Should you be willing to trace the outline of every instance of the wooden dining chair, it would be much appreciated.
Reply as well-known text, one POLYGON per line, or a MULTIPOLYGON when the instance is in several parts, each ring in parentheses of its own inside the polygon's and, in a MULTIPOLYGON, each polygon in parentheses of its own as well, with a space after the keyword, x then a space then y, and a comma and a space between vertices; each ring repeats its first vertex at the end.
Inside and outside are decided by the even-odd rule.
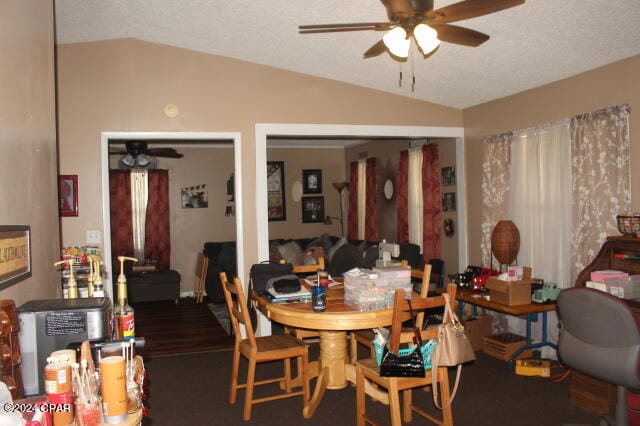
MULTIPOLYGON (((370 349, 371 358, 375 358, 375 350, 372 342, 375 336, 373 330, 366 329, 368 330, 358 330, 351 333, 350 344, 350 351, 351 361, 354 365, 357 360, 358 344, 361 344, 370 349)), ((423 270, 411 269, 411 279, 418 279, 422 281, 420 293, 420 296, 426 297, 429 287, 429 282, 432 266, 429 264, 425 264, 423 270)), ((420 330, 424 323, 424 312, 417 313, 416 321, 416 325, 420 330)), ((402 266, 408 267, 408 261, 402 261, 402 266)))
MULTIPOLYGON (((449 381, 447 367, 439 367, 437 373, 437 383, 441 397, 442 411, 442 419, 437 417, 412 404, 412 388, 424 388, 432 383, 432 373, 430 369, 426 370, 424 378, 382 377, 379 373, 379 367, 375 359, 367 358, 356 362, 356 404, 357 426, 364 426, 366 422, 375 424, 366 414, 365 379, 380 387, 387 389, 389 398, 389 407, 392 426, 400 426, 402 421, 411 422, 413 411, 434 423, 443 426, 453 426, 453 420, 451 407, 449 381), (403 397, 402 408, 400 404, 400 391, 403 397)), ((413 331, 407 331, 402 329, 403 320, 409 310, 409 305, 402 290, 396 290, 394 297, 393 319, 389 341, 390 352, 397 353, 401 343, 408 343, 413 341, 414 335, 413 331)), ((412 302, 412 308, 414 312, 444 306, 446 302, 442 295, 432 297, 413 297, 412 302)), ((424 341, 436 338, 438 327, 420 331, 424 341)), ((451 304, 455 306, 456 284, 448 284, 447 289, 451 304)))
POLYGON ((255 404, 290 397, 302 395, 304 405, 308 402, 309 398, 308 347, 300 340, 289 334, 275 335, 263 337, 255 337, 247 308, 247 302, 240 279, 236 277, 232 284, 228 281, 224 271, 220 276, 223 291, 235 337, 230 393, 229 402, 235 405, 237 394, 237 389, 246 388, 243 416, 244 421, 250 420, 252 407, 255 404), (284 360, 284 373, 282 377, 256 381, 255 376, 256 365, 260 363, 278 360, 284 360), (254 387, 260 385, 283 381, 285 392, 260 398, 254 398, 254 387), (301 368, 298 374, 302 374, 302 391, 292 391, 291 378, 291 358, 299 359, 301 368), (246 383, 238 383, 238 376, 239 364, 241 355, 248 360, 248 368, 246 383), (247 338, 242 338, 240 324, 244 325, 247 338))

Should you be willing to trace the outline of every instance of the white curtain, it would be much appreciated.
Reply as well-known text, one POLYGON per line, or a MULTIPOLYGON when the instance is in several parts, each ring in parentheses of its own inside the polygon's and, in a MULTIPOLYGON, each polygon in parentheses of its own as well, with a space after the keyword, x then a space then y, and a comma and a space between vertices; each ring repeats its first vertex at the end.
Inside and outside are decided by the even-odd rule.
POLYGON ((571 143, 569 129, 569 120, 546 127, 526 130, 516 134, 511 149, 511 178, 509 204, 509 216, 519 229, 521 245, 517 264, 532 266, 535 276, 556 283, 563 288, 572 286, 570 279, 571 213, 571 143))
POLYGON ((365 239, 365 233, 366 209, 366 159, 358 160, 358 189, 357 187, 358 195, 358 239, 363 240, 365 239))
MULTIPOLYGON (((511 179, 509 197, 509 216, 519 229, 521 245, 517 264, 531 266, 535 277, 555 283, 564 288, 572 286, 570 278, 571 266, 570 257, 571 235, 571 144, 568 120, 545 127, 525 130, 514 135, 514 142, 511 147, 511 179)), ((547 331, 549 340, 557 343, 558 335, 555 312, 549 312, 548 317, 550 326, 547 331)), ((512 329, 519 329, 523 335, 526 324, 524 320, 509 316, 507 321, 512 329)), ((532 327, 534 340, 541 341, 541 327, 532 327)), ((548 347, 542 347, 542 352, 544 357, 555 357, 554 351, 548 347)))
POLYGON ((422 165, 423 161, 422 152, 422 146, 409 150, 408 161, 408 222, 409 242, 420 246, 420 251, 422 254, 423 238, 423 202, 422 179, 422 165))
POLYGON ((148 198, 148 172, 145 170, 132 170, 131 175, 132 220, 134 257, 142 264, 145 260, 144 250, 145 246, 145 231, 146 213, 148 198))

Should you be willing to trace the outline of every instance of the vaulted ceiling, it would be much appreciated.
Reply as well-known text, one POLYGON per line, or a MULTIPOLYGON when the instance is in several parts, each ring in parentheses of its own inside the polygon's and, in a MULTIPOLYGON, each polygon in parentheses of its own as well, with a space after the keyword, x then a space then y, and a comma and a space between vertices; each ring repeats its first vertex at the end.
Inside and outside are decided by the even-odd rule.
MULTIPOLYGON (((379 0, 55 0, 57 43, 69 43, 113 39, 129 37, 238 59, 345 82, 457 108, 465 108, 546 84, 622 59, 640 54, 640 0, 526 0, 525 4, 485 16, 455 23, 487 34, 492 37, 478 48, 445 43, 430 57, 425 59, 416 53, 401 64, 386 53, 375 58, 363 59, 363 53, 383 36, 383 32, 363 31, 318 34, 298 34, 298 25, 344 22, 372 22, 387 21, 386 9, 379 0), (412 91, 411 78, 415 75, 415 86, 412 91), (399 87, 400 70, 404 76, 399 87)), ((436 8, 456 3, 456 0, 434 0, 436 8)))

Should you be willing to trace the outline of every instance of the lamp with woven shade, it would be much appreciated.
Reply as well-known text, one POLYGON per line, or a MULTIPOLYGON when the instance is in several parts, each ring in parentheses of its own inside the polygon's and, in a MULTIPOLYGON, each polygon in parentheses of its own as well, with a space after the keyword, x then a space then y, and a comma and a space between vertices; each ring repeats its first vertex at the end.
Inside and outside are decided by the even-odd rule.
POLYGON ((511 265, 517 257, 519 251, 520 239, 519 230, 513 222, 508 220, 502 220, 497 223, 493 230, 491 237, 491 249, 492 253, 501 265, 511 265))

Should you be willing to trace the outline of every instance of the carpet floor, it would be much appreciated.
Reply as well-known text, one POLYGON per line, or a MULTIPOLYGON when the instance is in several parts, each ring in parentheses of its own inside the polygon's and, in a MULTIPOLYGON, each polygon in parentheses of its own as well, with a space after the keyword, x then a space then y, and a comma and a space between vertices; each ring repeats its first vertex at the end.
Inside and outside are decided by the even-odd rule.
MULTIPOLYGON (((274 401, 254 406, 251 421, 242 421, 244 390, 238 391, 238 402, 233 405, 228 404, 232 350, 223 350, 205 353, 152 358, 148 360, 150 417, 144 421, 145 425, 159 426, 170 425, 351 425, 355 424, 355 387, 350 387, 340 390, 327 391, 314 417, 308 420, 302 417, 302 400, 298 397, 274 401)), ((556 383, 544 378, 518 376, 508 372, 506 363, 478 352, 478 360, 464 367, 458 393, 453 404, 454 423, 458 426, 596 426, 597 416, 571 404, 569 400, 570 380, 556 383)), ((383 425, 389 424, 388 407, 367 398, 367 411, 383 425)), ((428 411, 434 411, 431 394, 417 389, 414 393, 414 402, 428 411)), ((258 378, 273 377, 282 371, 282 363, 269 363, 258 367, 258 378)), ((412 425, 432 424, 415 414, 412 425)), ((246 362, 242 360, 240 378, 246 377, 246 362)), ((311 345, 311 359, 317 357, 317 345, 311 345)), ((256 390, 258 395, 273 389, 256 390)))

